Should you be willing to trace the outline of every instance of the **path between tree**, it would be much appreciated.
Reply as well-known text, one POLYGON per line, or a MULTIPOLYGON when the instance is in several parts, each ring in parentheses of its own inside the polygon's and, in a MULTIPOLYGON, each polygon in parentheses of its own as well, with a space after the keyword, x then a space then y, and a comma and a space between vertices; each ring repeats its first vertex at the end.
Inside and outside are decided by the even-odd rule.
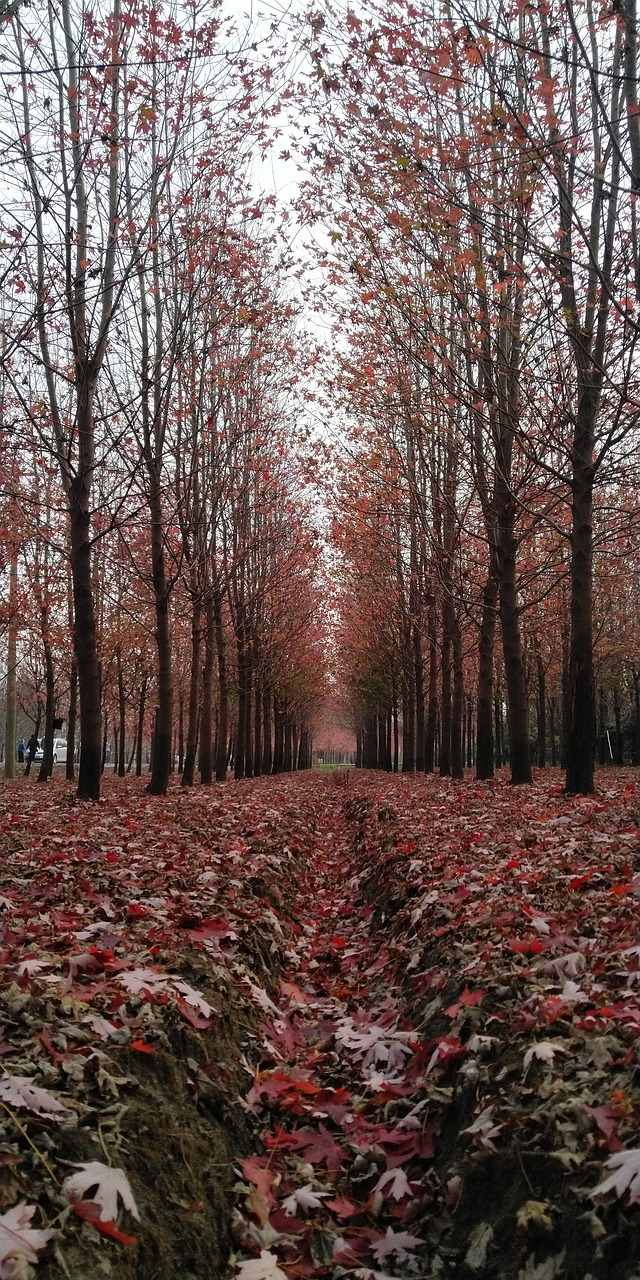
MULTIPOLYGON (((498 1280, 631 1280, 638 1272, 638 979, 637 898, 640 888, 635 779, 625 772, 603 776, 597 796, 580 800, 563 797, 557 775, 541 775, 527 788, 362 774, 340 787, 327 774, 263 780, 151 799, 133 782, 109 786, 103 805, 78 806, 64 787, 18 783, 4 792, 2 1059, 3 1142, 0 1164, 0 1225, 22 1241, 22 1264, 46 1280, 114 1275, 124 1280, 192 1280, 291 1280, 295 1277, 494 1277, 498 1280), (35 1209, 30 1227, 19 1205, 35 1209)), ((0 1233, 2 1280, 12 1276, 7 1241, 0 1233)))

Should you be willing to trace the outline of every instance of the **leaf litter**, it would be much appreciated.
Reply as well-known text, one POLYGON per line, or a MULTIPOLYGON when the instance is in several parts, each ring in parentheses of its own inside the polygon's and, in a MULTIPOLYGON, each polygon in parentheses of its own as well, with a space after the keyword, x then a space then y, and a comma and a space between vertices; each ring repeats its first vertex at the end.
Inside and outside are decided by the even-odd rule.
POLYGON ((106 1275, 149 1280, 292 1277, 494 1277, 498 1280, 629 1280, 640 1273, 638 1114, 640 950, 637 931, 638 839, 636 787, 631 770, 601 774, 595 797, 564 797, 557 772, 538 773, 532 787, 363 774, 339 791, 320 775, 266 779, 150 800, 134 780, 112 780, 101 806, 77 806, 59 781, 43 789, 9 784, 4 794, 3 946, 0 1204, 24 1232, 23 1258, 46 1280, 106 1275))

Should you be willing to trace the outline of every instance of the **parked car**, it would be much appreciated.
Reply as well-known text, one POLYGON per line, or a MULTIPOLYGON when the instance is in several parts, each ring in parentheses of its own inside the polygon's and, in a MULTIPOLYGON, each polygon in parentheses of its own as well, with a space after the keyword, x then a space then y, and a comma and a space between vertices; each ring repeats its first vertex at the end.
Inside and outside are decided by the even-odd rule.
MULTIPOLYGON (((62 763, 66 763, 67 757, 67 740, 58 738, 55 738, 53 744, 53 764, 62 763)), ((34 762, 42 762, 44 754, 44 738, 38 739, 39 745, 34 758, 34 762)))

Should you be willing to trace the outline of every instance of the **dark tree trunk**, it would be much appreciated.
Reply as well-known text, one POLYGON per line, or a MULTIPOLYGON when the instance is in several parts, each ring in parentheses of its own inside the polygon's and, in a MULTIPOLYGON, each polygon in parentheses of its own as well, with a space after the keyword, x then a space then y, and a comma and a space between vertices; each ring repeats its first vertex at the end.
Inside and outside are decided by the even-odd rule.
POLYGON ((283 713, 277 699, 274 697, 274 746, 272 770, 274 775, 282 772, 284 759, 284 734, 283 713))
POLYGON ((263 691, 262 700, 263 751, 262 768, 262 772, 267 775, 271 772, 273 760, 272 749, 271 720, 271 699, 269 691, 266 686, 263 691))
POLYGON ((435 749, 438 708, 438 679, 436 622, 435 609, 431 608, 430 613, 429 689, 428 696, 428 711, 426 731, 425 756, 425 772, 433 773, 435 765, 435 749))
POLYGON ((228 679, 226 657, 226 644, 222 611, 222 594, 217 588, 213 594, 213 601, 219 690, 217 735, 216 748, 216 781, 225 781, 227 776, 227 743, 229 708, 229 700, 228 679))
POLYGON ((236 634, 236 644, 238 691, 237 728, 236 733, 234 759, 234 777, 238 780, 243 778, 245 774, 246 733, 247 725, 247 704, 245 641, 244 631, 241 623, 239 623, 236 634))
POLYGON ((417 772, 424 772, 425 766, 425 715, 424 692, 424 665, 422 649, 422 640, 419 627, 414 623, 413 634, 414 666, 415 674, 415 767, 417 772))
POLYGON ((124 777, 126 771, 125 750, 126 712, 126 702, 121 649, 119 644, 116 653, 118 692, 118 711, 119 715, 118 734, 117 771, 119 777, 124 777))
MULTIPOLYGON (((200 596, 192 591, 191 648, 191 659, 188 707, 186 753, 182 770, 182 786, 189 787, 194 784, 198 734, 200 671, 200 656, 202 633, 202 606, 200 596)), ((195 592, 198 587, 194 582, 195 592)))
POLYGON ((450 625, 448 613, 451 606, 447 603, 443 612, 443 635, 441 651, 441 691, 439 771, 441 776, 451 776, 451 686, 452 664, 452 646, 450 625))
POLYGON ((617 682, 614 687, 614 707, 615 729, 615 763, 618 767, 623 765, 623 742, 621 722, 621 711, 619 689, 617 682))
POLYGON ((489 570, 483 591, 483 601, 479 643, 479 655, 476 742, 476 777, 479 781, 494 777, 493 691, 494 675, 494 651, 498 596, 498 586, 494 568, 489 570))
POLYGON ((244 710, 245 718, 244 740, 245 746, 245 762, 244 777, 253 777, 253 764, 254 748, 252 734, 253 725, 252 720, 253 667, 253 642, 249 636, 245 650, 245 662, 244 666, 245 692, 244 710))
POLYGON ((526 676, 522 649, 517 598, 516 573, 516 541, 514 536, 511 512, 501 520, 498 559, 499 609, 503 647, 504 671, 507 690, 507 700, 511 778, 512 784, 524 784, 532 782, 526 676))
MULTIPOLYGON (((405 659, 403 709, 403 752, 402 773, 413 773, 415 768, 415 730, 416 726, 415 707, 415 668, 411 658, 409 643, 409 635, 408 632, 405 636, 405 659)), ((377 761, 373 767, 377 767, 377 761)))
POLYGON ((546 677, 539 641, 536 636, 535 644, 537 683, 537 732, 538 740, 537 761, 539 768, 544 768, 546 764, 546 677))
POLYGON ((139 700, 137 730, 136 767, 136 776, 141 776, 142 772, 143 754, 144 719, 146 698, 147 678, 145 677, 142 683, 139 700))
MULTIPOLYGON (((81 746, 77 793, 78 799, 99 800, 102 768, 101 729, 101 691, 100 670, 96 639, 95 613, 91 567, 91 550, 92 542, 89 509, 91 474, 80 471, 72 483, 69 495, 74 616, 74 646, 78 671, 78 686, 80 709, 80 732, 81 746)), ((83 415, 79 407, 79 434, 93 433, 93 413, 89 402, 83 415)))
POLYGON ((52 775, 53 763, 53 724, 55 709, 55 680, 52 648, 49 635, 48 622, 45 609, 43 612, 43 641, 45 665, 46 696, 45 715, 45 729, 43 757, 38 775, 38 782, 46 781, 52 775))
POLYGON ((453 664, 453 689, 451 731, 451 776, 456 779, 462 779, 464 775, 464 761, 462 739, 462 731, 464 712, 464 680, 462 635, 458 616, 452 608, 452 642, 453 664))
POLYGON ((69 711, 67 721, 67 747, 66 780, 73 780, 75 775, 75 740, 77 716, 77 703, 78 675, 75 651, 72 656, 69 689, 69 711))
POLYGON ((593 416, 590 396, 583 390, 580 400, 572 453, 573 472, 572 483, 573 496, 571 542, 571 626, 568 683, 568 723, 565 791, 570 794, 591 794, 594 789, 594 769, 596 738, 596 711, 593 654, 592 582, 593 566, 593 416))
POLYGON ((256 671, 255 677, 253 716, 253 776, 259 776, 262 771, 262 727, 261 722, 262 700, 262 690, 256 671))
POLYGON ((213 699, 215 648, 215 608, 212 590, 206 592, 205 601, 205 646, 202 685, 202 702, 200 726, 199 760, 200 782, 207 787, 213 781, 213 699))
POLYGON ((162 488, 156 466, 151 466, 150 471, 151 555, 156 625, 156 643, 158 659, 157 678, 158 699, 152 773, 147 788, 148 793, 154 795, 165 795, 169 783, 172 749, 172 697, 171 640, 169 610, 169 586, 166 575, 162 515, 162 488))

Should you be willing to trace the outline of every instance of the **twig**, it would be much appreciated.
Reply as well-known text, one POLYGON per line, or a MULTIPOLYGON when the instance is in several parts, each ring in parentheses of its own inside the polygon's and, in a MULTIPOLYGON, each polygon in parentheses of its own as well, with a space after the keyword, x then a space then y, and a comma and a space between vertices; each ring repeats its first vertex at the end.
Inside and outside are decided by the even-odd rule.
POLYGON ((29 1145, 35 1154, 47 1170, 54 1183, 58 1188, 61 1185, 59 1181, 46 1158, 37 1147, 26 1130, 8 1104, 0 1099, 0 1104, 5 1110, 29 1145))

